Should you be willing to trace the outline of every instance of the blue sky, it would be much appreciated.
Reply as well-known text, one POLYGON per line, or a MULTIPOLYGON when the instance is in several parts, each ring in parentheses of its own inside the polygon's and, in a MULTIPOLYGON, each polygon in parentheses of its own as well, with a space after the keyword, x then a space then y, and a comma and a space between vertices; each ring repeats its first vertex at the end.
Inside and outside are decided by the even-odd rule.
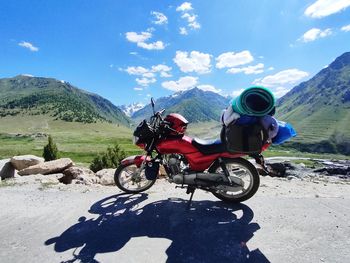
POLYGON ((255 84, 263 85, 271 88, 277 96, 281 96, 295 85, 311 77, 341 54, 350 50, 350 0, 309 0, 305 1, 287 0, 262 0, 258 1, 240 0, 204 0, 184 1, 150 0, 89 0, 0 0, 0 77, 10 77, 21 74, 54 78, 67 81, 78 87, 101 95, 117 105, 139 102, 148 103, 150 95, 156 98, 196 86, 205 90, 211 90, 224 95, 235 95, 245 88, 255 84))

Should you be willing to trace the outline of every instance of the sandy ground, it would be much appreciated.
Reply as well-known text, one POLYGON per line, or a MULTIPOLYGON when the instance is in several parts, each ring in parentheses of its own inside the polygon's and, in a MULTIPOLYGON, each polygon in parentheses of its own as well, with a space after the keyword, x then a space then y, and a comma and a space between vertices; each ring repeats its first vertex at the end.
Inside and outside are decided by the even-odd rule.
POLYGON ((262 176, 260 189, 254 197, 240 205, 226 205, 210 194, 197 190, 190 209, 187 205, 188 196, 183 189, 174 189, 174 185, 160 179, 147 193, 132 196, 123 194, 115 187, 98 187, 34 184, 14 185, 0 188, 0 262, 175 262, 349 262, 350 256, 350 183, 339 179, 330 181, 324 178, 292 179, 281 179, 262 176))

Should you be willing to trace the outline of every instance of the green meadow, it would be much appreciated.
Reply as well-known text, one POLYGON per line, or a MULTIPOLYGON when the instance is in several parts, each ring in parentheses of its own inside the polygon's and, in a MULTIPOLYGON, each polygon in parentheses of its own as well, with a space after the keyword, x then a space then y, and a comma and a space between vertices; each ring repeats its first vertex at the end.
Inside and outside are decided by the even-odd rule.
MULTIPOLYGON (((85 166, 89 166, 94 157, 103 152, 110 146, 118 143, 125 152, 129 155, 139 154, 143 151, 132 144, 132 127, 126 127, 121 125, 106 123, 99 123, 85 124, 74 122, 67 122, 58 120, 54 121, 48 117, 42 116, 26 116, 4 117, 0 119, 0 159, 8 158, 15 155, 32 154, 42 156, 43 148, 47 143, 47 138, 45 135, 52 135, 55 143, 57 144, 61 157, 69 157, 77 164, 85 166)), ((206 139, 213 138, 218 138, 221 126, 218 122, 207 122, 203 123, 190 124, 188 130, 190 136, 206 139)), ((277 156, 285 156, 319 158, 349 159, 349 157, 341 155, 327 154, 303 153, 281 147, 271 147, 271 149, 265 152, 264 156, 268 157, 277 156)))
POLYGON ((29 154, 42 155, 43 148, 47 143, 47 137, 40 134, 52 135, 54 141, 57 145, 61 157, 69 157, 75 162, 81 165, 88 166, 94 157, 103 152, 110 146, 117 143, 130 155, 142 152, 140 149, 133 145, 132 140, 132 130, 121 125, 105 123, 99 123, 85 124, 74 122, 68 122, 57 120, 53 122, 49 117, 42 116, 27 116, 5 117, 0 119, 0 159, 7 158, 16 155, 29 154))

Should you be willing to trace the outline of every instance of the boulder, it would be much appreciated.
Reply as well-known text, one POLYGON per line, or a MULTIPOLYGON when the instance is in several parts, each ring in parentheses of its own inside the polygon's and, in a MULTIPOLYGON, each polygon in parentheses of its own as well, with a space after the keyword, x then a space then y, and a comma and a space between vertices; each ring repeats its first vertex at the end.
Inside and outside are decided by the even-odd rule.
POLYGON ((95 175, 96 174, 92 171, 86 168, 76 167, 71 167, 63 171, 63 176, 58 180, 62 183, 67 184, 71 184, 74 179, 85 177, 94 177, 95 175))
POLYGON ((32 166, 29 167, 19 171, 18 174, 22 176, 25 175, 37 174, 41 174, 45 175, 48 174, 59 173, 72 166, 73 164, 72 160, 68 158, 62 158, 60 159, 42 163, 32 166))
POLYGON ((15 176, 15 169, 11 163, 10 159, 3 159, 5 160, 0 160, 0 178, 2 179, 11 178, 15 176))
POLYGON ((11 163, 16 170, 22 170, 31 166, 39 164, 44 162, 44 160, 43 158, 32 155, 23 155, 19 156, 15 156, 11 158, 11 163))
POLYGON ((272 177, 285 177, 286 173, 286 165, 285 167, 284 163, 268 163, 270 164, 266 164, 268 168, 269 174, 272 177))
POLYGON ((115 185, 114 178, 114 174, 116 169, 102 169, 96 173, 96 175, 100 180, 100 184, 103 185, 115 185))

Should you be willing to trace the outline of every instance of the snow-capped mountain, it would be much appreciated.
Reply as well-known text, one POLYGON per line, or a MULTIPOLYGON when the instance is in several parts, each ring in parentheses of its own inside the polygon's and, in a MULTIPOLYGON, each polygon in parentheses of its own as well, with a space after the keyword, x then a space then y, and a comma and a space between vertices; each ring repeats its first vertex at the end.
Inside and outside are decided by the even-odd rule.
POLYGON ((145 107, 145 105, 141 103, 133 103, 129 105, 123 105, 118 107, 127 115, 127 116, 132 117, 133 114, 137 111, 145 107))

